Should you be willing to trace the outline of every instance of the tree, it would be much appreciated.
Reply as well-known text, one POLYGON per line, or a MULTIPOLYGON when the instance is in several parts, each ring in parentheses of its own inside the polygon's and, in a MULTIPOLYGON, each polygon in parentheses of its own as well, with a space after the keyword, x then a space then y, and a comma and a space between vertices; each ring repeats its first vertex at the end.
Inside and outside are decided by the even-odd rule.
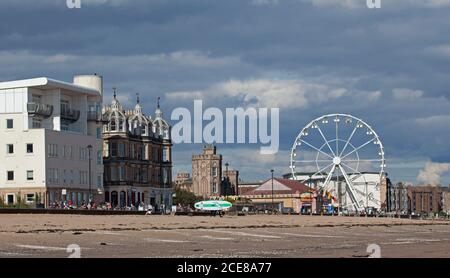
POLYGON ((173 203, 177 205, 180 204, 184 206, 188 206, 193 207, 196 202, 204 200, 201 197, 197 196, 193 193, 188 191, 179 189, 175 189, 174 192, 174 194, 173 203))

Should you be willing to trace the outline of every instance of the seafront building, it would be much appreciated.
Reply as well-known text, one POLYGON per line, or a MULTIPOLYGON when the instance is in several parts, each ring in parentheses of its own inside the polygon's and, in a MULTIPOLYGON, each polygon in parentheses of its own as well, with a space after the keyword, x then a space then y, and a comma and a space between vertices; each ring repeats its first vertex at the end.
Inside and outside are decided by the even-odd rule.
POLYGON ((154 118, 145 115, 138 96, 134 110, 125 110, 117 99, 115 90, 111 104, 104 107, 102 112, 103 130, 103 159, 105 170, 104 180, 105 196, 105 201, 109 203, 114 207, 125 207, 149 205, 159 209, 163 206, 168 209, 172 204, 172 145, 170 133, 171 127, 163 118, 163 113, 158 102, 154 118))
POLYGON ((319 200, 317 195, 313 189, 297 181, 290 179, 272 178, 274 179, 268 179, 252 189, 247 190, 240 195, 241 198, 250 200, 256 211, 275 210, 281 212, 303 213, 320 212, 324 204, 322 199, 319 200))
POLYGON ((103 199, 102 127, 99 117, 102 105, 103 84, 102 77, 97 75, 81 75, 73 77, 73 83, 54 80, 46 77, 5 82, 0 82, 0 128, 1 132, 0 165, 0 200, 9 205, 24 202, 30 204, 36 204, 41 207, 48 207, 55 203, 66 201, 79 205, 90 200, 96 201, 103 199))

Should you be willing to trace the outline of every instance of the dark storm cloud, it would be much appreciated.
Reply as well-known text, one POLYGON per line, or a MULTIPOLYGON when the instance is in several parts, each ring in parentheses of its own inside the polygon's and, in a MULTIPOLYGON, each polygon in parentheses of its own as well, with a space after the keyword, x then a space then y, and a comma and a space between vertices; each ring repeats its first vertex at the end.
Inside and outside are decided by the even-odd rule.
MULTIPOLYGON (((69 81, 73 74, 98 72, 105 77, 106 103, 111 95, 110 88, 117 85, 121 101, 133 104, 136 92, 141 93, 147 113, 152 114, 157 96, 169 96, 174 93, 202 95, 208 105, 227 107, 242 105, 246 95, 232 93, 232 89, 246 89, 253 103, 267 104, 281 100, 281 152, 277 158, 256 160, 267 168, 274 164, 281 170, 287 166, 288 157, 283 157, 300 129, 313 118, 325 113, 340 112, 354 114, 365 119, 375 127, 382 137, 391 160, 398 165, 393 170, 398 179, 409 179, 418 174, 418 165, 424 165, 427 160, 450 162, 450 146, 445 143, 450 134, 450 78, 450 6, 448 1, 384 0, 382 9, 370 10, 363 5, 365 1, 309 0, 226 0, 135 0, 82 0, 82 9, 68 9, 64 0, 2 0, 0 7, 0 80, 17 79, 44 75, 69 81), (258 84, 273 85, 287 92, 279 95, 261 89, 258 84), (213 101, 207 101, 212 94, 213 101)), ((166 98, 162 100, 168 118, 172 108, 179 106, 192 107, 192 98, 166 98)), ((245 170, 244 177, 259 178, 262 174, 258 168, 239 161, 240 167, 245 170)), ((199 146, 175 146, 181 152, 190 153, 199 146)), ((189 155, 180 155, 179 165, 189 165, 189 155)), ((223 146, 230 155, 243 146, 223 146)), ((251 154, 250 145, 242 153, 251 154)))

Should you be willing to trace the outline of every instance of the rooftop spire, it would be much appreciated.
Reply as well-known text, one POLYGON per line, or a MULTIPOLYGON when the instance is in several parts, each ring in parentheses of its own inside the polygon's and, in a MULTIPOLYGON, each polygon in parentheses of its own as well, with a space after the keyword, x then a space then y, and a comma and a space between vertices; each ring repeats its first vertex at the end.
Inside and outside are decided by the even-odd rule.
POLYGON ((115 100, 116 98, 116 89, 118 88, 114 87, 112 88, 113 90, 113 96, 115 100))
POLYGON ((141 103, 140 102, 140 97, 139 93, 136 93, 137 100, 137 104, 141 103))
POLYGON ((160 97, 158 97, 157 100, 157 108, 155 112, 156 119, 157 118, 162 118, 163 114, 162 110, 160 108, 160 97))

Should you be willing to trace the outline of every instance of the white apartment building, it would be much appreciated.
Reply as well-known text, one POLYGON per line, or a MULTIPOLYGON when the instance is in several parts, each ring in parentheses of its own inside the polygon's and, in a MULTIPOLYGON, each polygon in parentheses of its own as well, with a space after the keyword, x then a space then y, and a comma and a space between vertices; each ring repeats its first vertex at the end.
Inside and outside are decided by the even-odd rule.
POLYGON ((15 204, 20 201, 32 204, 33 203, 48 207, 57 202, 70 201, 75 205, 88 202, 90 196, 95 200, 102 201, 103 181, 102 148, 102 129, 101 116, 103 85, 102 77, 97 75, 80 75, 74 77, 73 83, 64 82, 50 79, 46 77, 23 80, 0 82, 0 200, 7 204, 15 204))

